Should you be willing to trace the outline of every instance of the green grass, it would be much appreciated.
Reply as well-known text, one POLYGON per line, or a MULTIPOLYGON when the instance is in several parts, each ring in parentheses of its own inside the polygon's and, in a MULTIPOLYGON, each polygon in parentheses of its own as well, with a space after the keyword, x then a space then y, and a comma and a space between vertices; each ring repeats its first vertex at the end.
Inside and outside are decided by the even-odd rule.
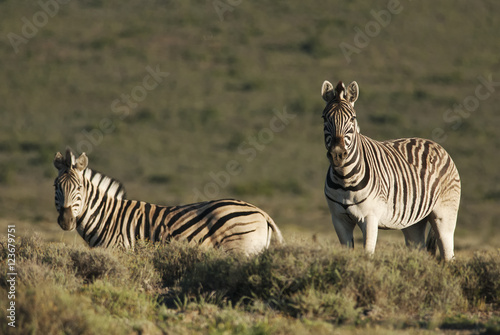
POLYGON ((22 35, 23 17, 31 21, 41 8, 37 1, 5 1, 0 4, 0 32, 5 41, 0 46, 2 80, 0 86, 2 120, 0 133, 0 219, 16 221, 43 232, 56 221, 51 186, 55 173, 52 163, 53 155, 67 146, 87 152, 92 167, 124 182, 130 198, 171 205, 192 202, 197 198, 194 189, 201 189, 211 181, 210 172, 224 171, 228 162, 234 160, 241 164, 242 172, 232 178, 229 185, 218 190, 213 197, 238 197, 264 208, 285 231, 309 230, 334 236, 322 191, 327 163, 324 150, 321 119, 323 103, 319 93, 323 80, 357 81, 360 86, 360 97, 356 105, 362 133, 377 139, 417 136, 432 138, 434 128, 442 128, 448 137, 442 143, 455 160, 462 178, 463 196, 457 229, 465 234, 473 230, 481 245, 497 243, 490 231, 496 231, 498 180, 496 152, 500 139, 497 135, 499 94, 497 87, 458 128, 443 119, 445 112, 475 92, 479 76, 491 76, 497 82, 499 45, 495 36, 499 26, 493 15, 499 9, 495 1, 481 1, 473 6, 467 2, 430 4, 401 1, 402 10, 348 63, 339 47, 340 42, 355 44, 356 27, 364 30, 367 23, 375 21, 371 12, 387 9, 387 1, 329 4, 328 8, 298 1, 277 4, 270 1, 244 2, 225 13, 221 21, 211 1, 160 2, 152 1, 82 1, 60 5, 58 12, 15 53, 7 37, 9 33, 22 35), (131 109, 120 100, 122 95, 134 96, 148 74, 147 66, 169 74, 131 109), (258 144, 258 150, 249 144, 250 139, 269 127, 275 112, 284 110, 295 117, 268 142, 258 144))
MULTIPOLYGON (((230 255, 218 250, 201 248, 177 242, 167 245, 140 243, 135 251, 92 249, 64 244, 43 242, 38 236, 18 239, 16 254, 16 332, 39 334, 126 334, 133 332, 144 334, 156 334, 161 332, 218 334, 225 333, 272 334, 303 333, 326 334, 335 329, 343 333, 361 332, 373 329, 397 330, 413 333, 426 330, 467 329, 477 332, 498 329, 500 292, 498 278, 500 266, 498 251, 479 253, 467 258, 459 258, 452 264, 442 264, 423 251, 406 249, 394 244, 381 248, 375 256, 369 257, 361 251, 353 251, 321 245, 312 246, 295 240, 287 246, 273 248, 253 257, 230 255)), ((6 239, 2 237, 0 291, 2 298, 7 296, 6 239)), ((2 333, 9 334, 13 330, 2 322, 2 333)), ((2 299, 2 318, 6 317, 6 299, 2 299)))

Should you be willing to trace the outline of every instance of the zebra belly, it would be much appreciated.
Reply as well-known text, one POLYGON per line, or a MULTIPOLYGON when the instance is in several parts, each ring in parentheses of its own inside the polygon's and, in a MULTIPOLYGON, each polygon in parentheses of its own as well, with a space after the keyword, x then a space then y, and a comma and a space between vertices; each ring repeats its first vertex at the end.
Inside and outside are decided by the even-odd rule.
POLYGON ((422 213, 420 216, 411 218, 406 218, 402 215, 394 212, 394 207, 384 199, 380 198, 372 199, 368 198, 359 203, 352 201, 345 204, 328 200, 331 213, 337 220, 349 223, 356 224, 365 221, 368 216, 376 217, 379 221, 378 225, 380 229, 393 229, 398 230, 406 228, 418 222, 426 217, 430 213, 422 213), (354 203, 356 204, 349 205, 349 203, 354 203))
POLYGON ((328 203, 332 216, 341 221, 356 223, 364 221, 367 216, 375 216, 379 218, 385 217, 387 208, 386 204, 378 199, 370 199, 369 197, 365 198, 362 196, 356 197, 351 194, 346 194, 333 198, 326 193, 328 203), (334 199, 343 199, 339 201, 334 199))

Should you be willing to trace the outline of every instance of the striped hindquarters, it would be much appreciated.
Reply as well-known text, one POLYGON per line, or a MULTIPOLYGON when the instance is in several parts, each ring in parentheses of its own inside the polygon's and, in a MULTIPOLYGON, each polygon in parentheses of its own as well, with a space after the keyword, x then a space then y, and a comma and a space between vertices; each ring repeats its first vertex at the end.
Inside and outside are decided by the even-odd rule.
POLYGON ((128 222, 129 239, 133 233, 135 239, 149 239, 155 241, 184 240, 206 246, 220 247, 229 251, 238 251, 248 254, 256 253, 268 247, 273 231, 279 243, 284 242, 279 229, 267 213, 255 206, 242 201, 230 199, 217 200, 172 207, 158 206, 142 202, 124 201, 134 203, 135 210, 124 211, 128 217, 122 217, 123 222, 128 222))
POLYGON ((391 179, 394 180, 393 189, 388 192, 393 196, 394 219, 398 217, 401 222, 415 222, 424 218, 432 211, 438 201, 442 202, 450 202, 458 205, 457 200, 460 196, 460 179, 455 165, 449 154, 438 144, 429 140, 418 138, 407 138, 382 142, 386 146, 395 150, 390 159, 394 174, 391 179))
POLYGON ((417 138, 408 138, 378 142, 360 134, 362 141, 364 165, 360 170, 355 183, 348 188, 361 194, 366 194, 361 198, 382 199, 388 205, 386 213, 381 219, 381 226, 396 228, 405 227, 421 220, 430 213, 438 201, 447 201, 456 202, 457 194, 460 195, 460 181, 456 167, 448 153, 439 145, 433 141, 417 138))

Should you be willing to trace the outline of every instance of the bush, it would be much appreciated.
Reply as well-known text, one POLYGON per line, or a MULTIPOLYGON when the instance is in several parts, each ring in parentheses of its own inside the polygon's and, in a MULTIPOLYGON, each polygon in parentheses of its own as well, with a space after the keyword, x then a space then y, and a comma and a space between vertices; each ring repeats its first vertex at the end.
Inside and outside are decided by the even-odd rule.
POLYGON ((214 292, 221 292, 234 303, 262 301, 293 317, 316 315, 322 317, 328 316, 339 321, 348 320, 355 320, 364 314, 371 313, 373 317, 391 316, 399 313, 424 315, 435 310, 444 312, 458 308, 464 305, 459 279, 453 277, 450 271, 424 252, 400 250, 382 251, 372 258, 359 251, 335 250, 328 248, 310 248, 289 246, 266 251, 254 258, 243 259, 230 257, 205 259, 193 265, 180 280, 181 294, 192 295, 214 292))
POLYGON ((461 279, 462 290, 465 297, 471 305, 478 307, 483 304, 496 304, 497 309, 500 305, 500 249, 495 252, 476 252, 472 258, 464 260, 460 260, 452 264, 452 268, 456 276, 461 279))

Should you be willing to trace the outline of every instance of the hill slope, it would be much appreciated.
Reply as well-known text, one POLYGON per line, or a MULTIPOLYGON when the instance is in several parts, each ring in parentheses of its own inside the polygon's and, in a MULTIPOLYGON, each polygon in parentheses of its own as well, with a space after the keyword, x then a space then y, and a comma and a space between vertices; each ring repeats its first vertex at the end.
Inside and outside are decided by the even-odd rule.
POLYGON ((363 1, 322 4, 294 1, 283 3, 263 1, 185 1, 181 3, 154 1, 101 1, 55 2, 4 1, 0 3, 0 58, 0 102, 0 219, 33 222, 36 231, 55 224, 52 183, 56 173, 52 166, 53 155, 67 146, 87 152, 92 167, 126 183, 129 197, 164 204, 186 203, 205 198, 236 197, 257 204, 270 213, 284 231, 305 233, 328 232, 329 238, 336 240, 322 192, 327 163, 322 138, 320 86, 324 80, 360 83, 360 96, 356 106, 362 133, 377 139, 417 136, 438 140, 453 156, 462 177, 463 195, 456 239, 473 235, 478 245, 496 243, 500 190, 497 170, 500 116, 496 109, 500 102, 500 45, 496 36, 500 26, 498 1, 440 3, 363 1), (227 163, 236 160, 242 167, 236 175, 228 174, 227 163))

